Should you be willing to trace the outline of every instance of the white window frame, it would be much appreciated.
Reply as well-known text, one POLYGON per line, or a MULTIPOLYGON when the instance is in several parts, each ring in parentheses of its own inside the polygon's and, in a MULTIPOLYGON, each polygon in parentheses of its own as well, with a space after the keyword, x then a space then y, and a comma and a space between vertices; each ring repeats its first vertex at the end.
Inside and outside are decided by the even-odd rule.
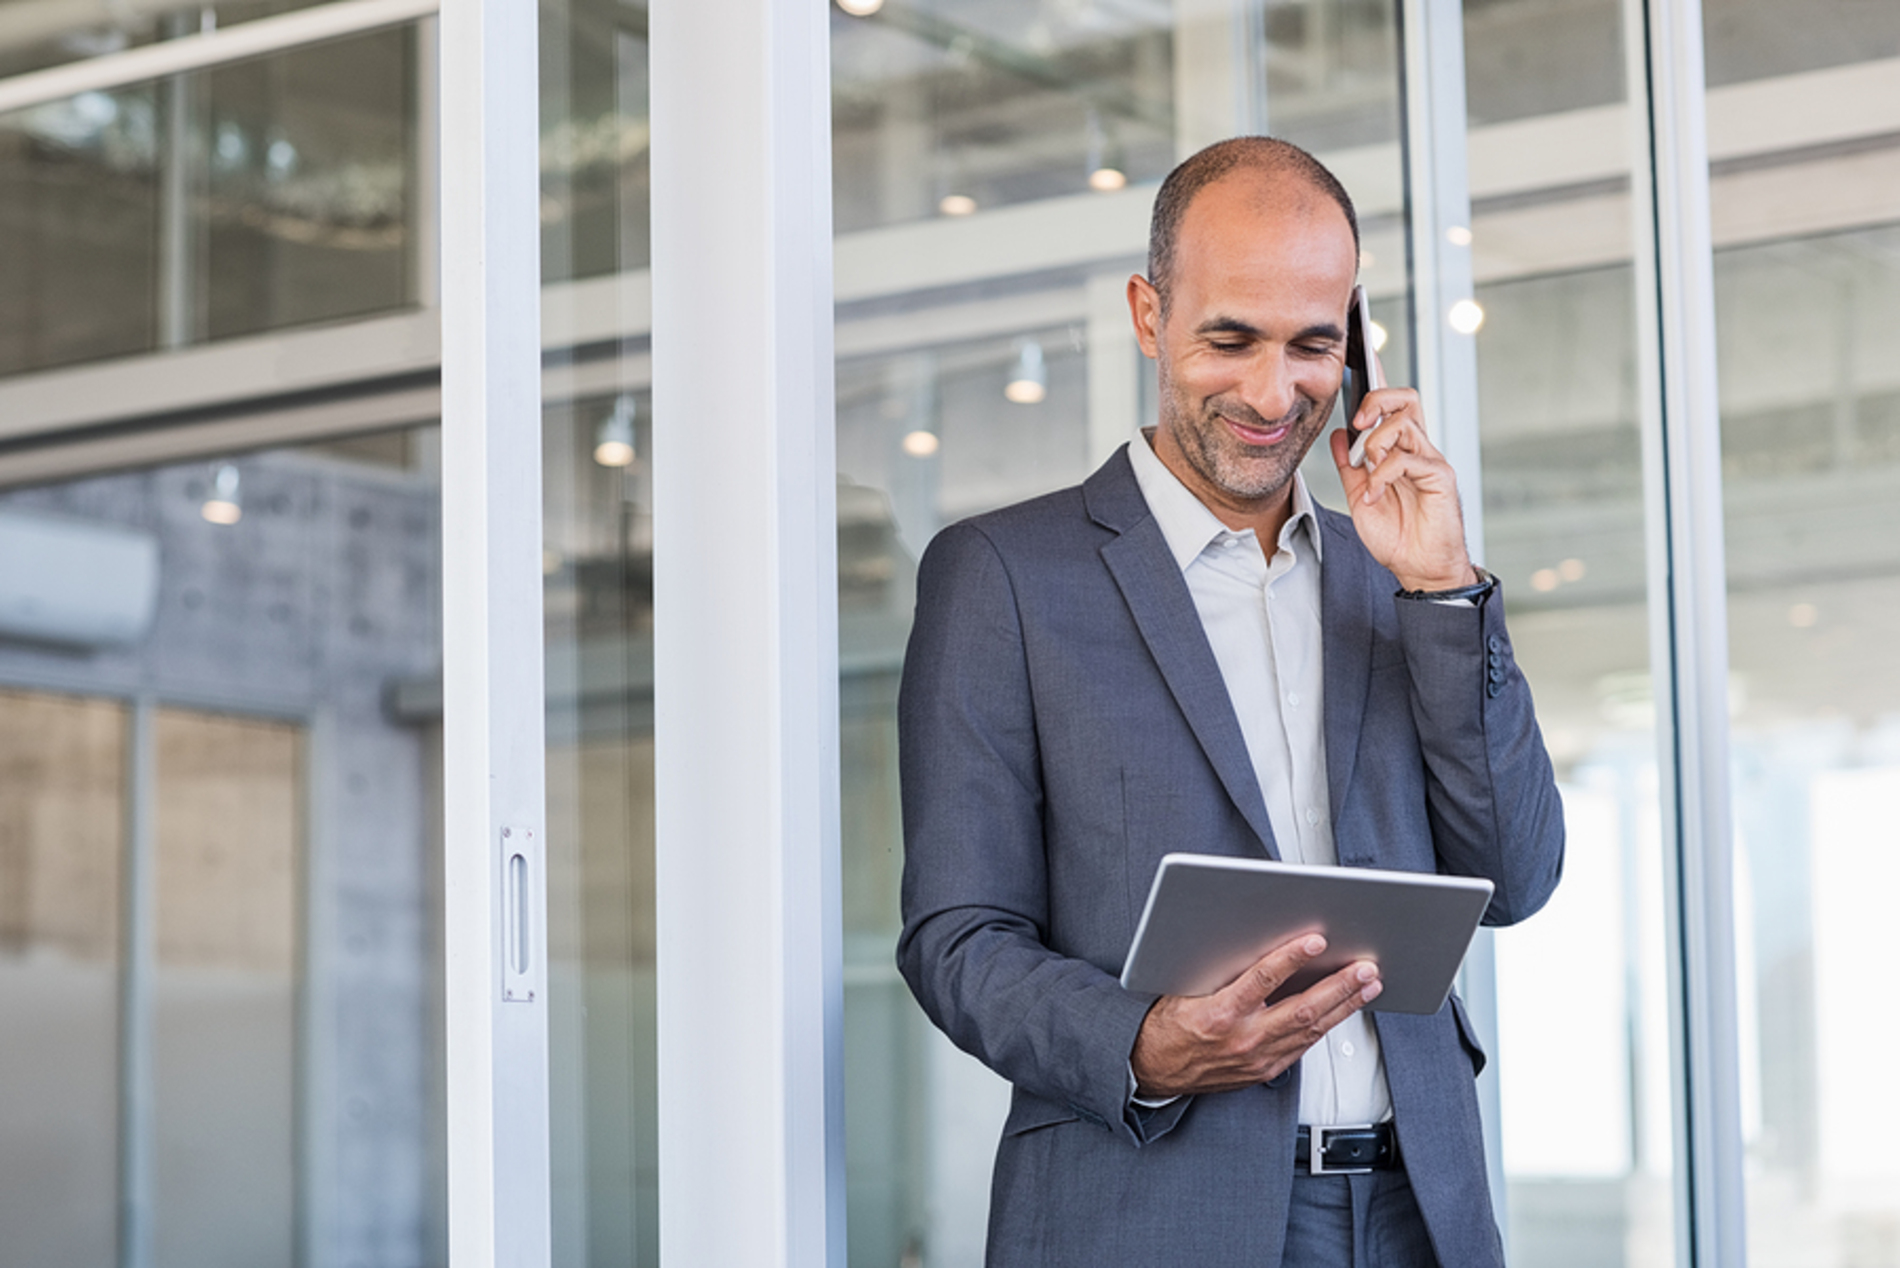
POLYGON ((675 0, 650 10, 654 440, 656 836, 661 1262, 669 1264, 842 1265, 845 1258, 835 470, 829 102, 829 5, 768 0, 675 0))

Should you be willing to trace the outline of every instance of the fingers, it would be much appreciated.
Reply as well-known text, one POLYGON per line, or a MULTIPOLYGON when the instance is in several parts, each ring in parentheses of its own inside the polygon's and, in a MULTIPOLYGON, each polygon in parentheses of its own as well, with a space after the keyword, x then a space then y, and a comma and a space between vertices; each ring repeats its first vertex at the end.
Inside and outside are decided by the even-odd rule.
POLYGON ((1262 1018, 1264 1038, 1259 1050, 1270 1059, 1265 1075, 1269 1079, 1298 1061, 1331 1030, 1376 999, 1384 989, 1375 964, 1363 961, 1344 967, 1298 995, 1289 998, 1268 1009, 1262 1018))
POLYGON ((1145 1018, 1129 1060, 1140 1091, 1147 1095, 1172 1095, 1229 1090, 1268 1081, 1293 1064, 1326 1033, 1379 996, 1381 985, 1376 967, 1367 961, 1350 964, 1296 995, 1268 1007, 1265 999, 1326 948, 1324 938, 1311 935, 1291 941, 1262 957, 1227 988, 1213 996, 1195 998, 1168 996, 1157 1001, 1145 1018))
POLYGON ((1292 940, 1269 951, 1220 992, 1231 1004, 1244 1009, 1258 1008, 1288 980, 1326 949, 1326 940, 1317 933, 1292 940))
POLYGON ((1376 502, 1386 490, 1404 478, 1442 480, 1449 477, 1451 468, 1427 436, 1416 396, 1408 389, 1392 389, 1369 395, 1359 416, 1376 418, 1376 425, 1363 435, 1364 470, 1370 479, 1360 496, 1363 501, 1376 502), (1397 400, 1379 400, 1395 396, 1397 400))

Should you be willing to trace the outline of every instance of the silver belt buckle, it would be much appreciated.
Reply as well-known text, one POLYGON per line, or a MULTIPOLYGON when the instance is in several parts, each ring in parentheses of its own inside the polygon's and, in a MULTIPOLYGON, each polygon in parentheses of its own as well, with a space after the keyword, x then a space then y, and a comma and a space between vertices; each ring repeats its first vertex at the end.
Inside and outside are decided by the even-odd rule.
POLYGON ((1367 1174, 1374 1169, 1370 1166, 1328 1168, 1323 1161, 1326 1139, 1330 1133, 1345 1131, 1365 1131, 1374 1129, 1375 1124, 1355 1125, 1336 1125, 1332 1127, 1309 1127, 1309 1173, 1313 1175, 1331 1174, 1338 1175, 1367 1174))

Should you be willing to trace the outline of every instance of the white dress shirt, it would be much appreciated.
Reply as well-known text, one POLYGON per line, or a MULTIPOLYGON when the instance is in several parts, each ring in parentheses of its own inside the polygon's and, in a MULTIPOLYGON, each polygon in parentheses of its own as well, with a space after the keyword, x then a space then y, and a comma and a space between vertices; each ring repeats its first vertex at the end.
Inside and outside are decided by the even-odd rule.
MULTIPOLYGON (((1149 442, 1129 444, 1131 464, 1141 490, 1186 581, 1234 707, 1283 862, 1336 867, 1337 857, 1330 817, 1322 706, 1321 536, 1311 497, 1300 474, 1294 474, 1292 512, 1269 559, 1253 530, 1232 532, 1155 456, 1149 442)), ((1319 1126, 1377 1123, 1391 1116, 1391 1101, 1376 1032, 1367 1015, 1356 1012, 1306 1053, 1301 1062, 1300 1123, 1319 1126)))

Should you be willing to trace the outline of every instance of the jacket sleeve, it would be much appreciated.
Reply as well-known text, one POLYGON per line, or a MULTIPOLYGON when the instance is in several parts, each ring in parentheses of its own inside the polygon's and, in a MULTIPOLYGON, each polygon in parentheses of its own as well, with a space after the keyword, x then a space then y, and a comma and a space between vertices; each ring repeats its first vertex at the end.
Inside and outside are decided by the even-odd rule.
POLYGON ((920 564, 916 618, 906 656, 899 702, 900 756, 905 849, 898 965, 924 1011, 954 1042, 1017 1087, 1140 1144, 1173 1126, 1185 1105, 1148 1110, 1132 1106, 1128 1057, 1153 997, 1130 994, 1102 967, 1051 950, 1043 791, 1030 663, 1017 596, 1005 563, 981 528, 962 523, 937 536, 920 564))
POLYGON ((1447 873, 1488 878, 1497 886, 1483 922, 1492 925, 1512 924, 1536 912, 1552 894, 1561 873, 1565 834, 1562 804, 1534 713, 1529 687, 1516 664, 1504 622, 1502 596, 1495 587, 1478 605, 1457 606, 1400 598, 1396 601, 1401 639, 1412 683, 1412 709, 1425 767, 1428 815, 1440 868, 1447 873))

